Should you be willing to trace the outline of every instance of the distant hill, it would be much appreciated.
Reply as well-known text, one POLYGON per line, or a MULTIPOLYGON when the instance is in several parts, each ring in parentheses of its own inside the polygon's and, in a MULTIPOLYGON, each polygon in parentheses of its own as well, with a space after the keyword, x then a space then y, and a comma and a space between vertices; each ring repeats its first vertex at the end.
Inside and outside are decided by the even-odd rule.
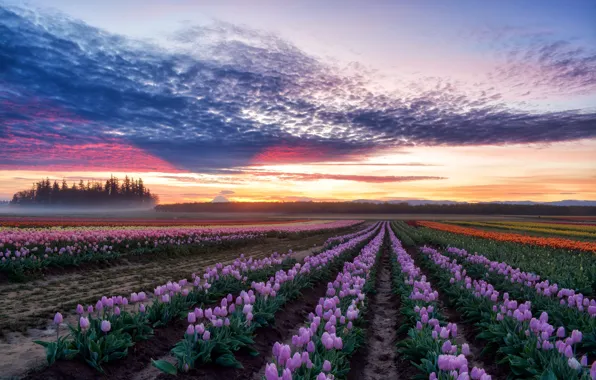
POLYGON ((596 207, 596 201, 592 200, 566 200, 546 202, 539 202, 526 200, 514 201, 503 201, 481 202, 472 203, 447 200, 437 200, 415 199, 393 200, 374 200, 361 199, 352 201, 354 203, 364 203, 381 204, 385 203, 394 204, 399 204, 406 203, 411 206, 426 205, 453 205, 476 204, 493 204, 516 205, 540 205, 563 206, 577 206, 581 207, 585 206, 592 207, 596 207))

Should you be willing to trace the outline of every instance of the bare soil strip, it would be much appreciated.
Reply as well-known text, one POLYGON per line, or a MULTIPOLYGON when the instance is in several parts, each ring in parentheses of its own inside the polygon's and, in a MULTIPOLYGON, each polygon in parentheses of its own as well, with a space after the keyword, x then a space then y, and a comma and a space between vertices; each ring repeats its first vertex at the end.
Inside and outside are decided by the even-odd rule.
POLYGON ((398 369, 396 348, 397 330, 399 311, 397 298, 392 292, 391 266, 389 258, 390 249, 385 243, 378 267, 375 287, 376 293, 372 295, 367 314, 367 341, 360 352, 355 355, 351 362, 351 369, 347 379, 352 380, 362 379, 367 380, 401 379, 400 373, 398 369))
MULTIPOLYGON (((471 357, 467 357, 471 368, 475 366, 484 369, 496 380, 506 378, 506 376, 496 362, 490 358, 481 356, 482 348, 482 343, 476 339, 477 332, 475 328, 464 323, 460 314, 451 304, 445 294, 435 287, 432 288, 439 292, 439 302, 441 306, 441 310, 448 321, 457 324, 458 332, 456 339, 457 344, 460 345, 466 343, 470 346, 471 357)), ((417 266, 419 266, 422 272, 432 284, 432 277, 427 268, 422 263, 421 257, 417 249, 410 247, 405 249, 414 259, 417 266)))

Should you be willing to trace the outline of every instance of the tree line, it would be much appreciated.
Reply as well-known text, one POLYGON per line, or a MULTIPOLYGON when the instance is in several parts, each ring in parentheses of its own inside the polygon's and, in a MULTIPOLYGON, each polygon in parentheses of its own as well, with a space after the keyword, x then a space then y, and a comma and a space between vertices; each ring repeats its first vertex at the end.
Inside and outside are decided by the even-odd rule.
POLYGON ((158 201, 158 197, 145 186, 141 178, 136 179, 126 176, 122 182, 116 177, 112 176, 104 182, 100 181, 86 181, 80 180, 78 184, 74 182, 69 186, 64 178, 60 184, 56 179, 52 182, 47 178, 34 183, 31 189, 20 191, 14 194, 10 205, 33 205, 80 206, 95 206, 114 205, 135 207, 142 206, 154 206, 158 201))
POLYGON ((538 204, 534 205, 522 205, 491 203, 447 204, 410 205, 406 203, 369 203, 347 202, 231 202, 229 203, 185 203, 156 205, 155 210, 162 212, 261 212, 299 214, 425 214, 466 214, 489 215, 541 215, 564 216, 596 216, 596 207, 578 206, 559 206, 538 204))

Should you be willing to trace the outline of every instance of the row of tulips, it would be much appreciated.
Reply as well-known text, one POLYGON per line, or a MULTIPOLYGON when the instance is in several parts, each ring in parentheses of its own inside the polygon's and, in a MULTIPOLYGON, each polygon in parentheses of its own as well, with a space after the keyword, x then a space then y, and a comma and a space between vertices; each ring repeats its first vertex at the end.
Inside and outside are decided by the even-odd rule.
POLYGON ((187 314, 188 325, 183 338, 171 351, 177 362, 175 366, 163 360, 153 361, 154 366, 167 373, 187 372, 209 363, 231 367, 240 367, 241 363, 235 357, 234 353, 242 348, 254 354, 258 354, 252 347, 254 343, 253 336, 257 328, 263 327, 274 323, 275 313, 281 309, 285 303, 296 298, 307 288, 318 282, 327 278, 340 268, 343 263, 353 257, 364 244, 371 239, 376 230, 371 230, 323 252, 306 258, 303 264, 297 263, 289 269, 277 271, 271 278, 252 282, 250 291, 243 291, 236 297, 229 294, 221 300, 215 308, 197 308, 187 314))
POLYGON ((421 226, 444 231, 471 236, 494 240, 547 247, 584 251, 591 252, 596 252, 596 242, 575 240, 557 237, 545 237, 531 236, 513 233, 488 231, 474 228, 463 227, 450 224, 428 221, 421 221, 416 222, 421 226))
POLYGON ((434 290, 412 258, 404 248, 391 229, 389 235, 393 254, 391 259, 392 265, 392 276, 394 291, 401 299, 401 312, 406 322, 400 329, 407 330, 408 338, 399 342, 398 347, 399 352, 432 380, 441 379, 471 379, 490 380, 491 376, 482 368, 473 367, 470 371, 467 356, 471 355, 469 345, 465 343, 460 346, 456 343, 457 327, 456 323, 446 323, 444 316, 440 312, 438 301, 438 292, 434 290))
MULTIPOLYGON (((154 327, 165 325, 196 304, 209 302, 220 297, 222 293, 233 291, 245 286, 247 282, 266 278, 281 268, 293 265, 296 260, 276 253, 271 256, 257 260, 242 256, 230 264, 226 265, 220 263, 205 269, 203 275, 193 275, 194 281, 190 283, 185 279, 156 287, 152 293, 139 292, 132 293, 129 297, 121 296, 103 297, 94 304, 85 307, 78 305, 75 310, 78 315, 78 324, 68 326, 69 334, 63 337, 58 336, 56 342, 35 341, 46 348, 48 365, 58 360, 81 359, 99 371, 103 371, 102 364, 119 359, 127 355, 128 349, 136 342, 150 338, 154 327)), ((61 314, 57 313, 54 320, 58 330, 63 321, 61 314)))
POLYGON ((448 256, 459 258, 473 277, 477 276, 482 277, 494 284, 497 288, 507 292, 515 298, 531 300, 534 311, 548 311, 552 320, 569 327, 587 332, 582 343, 585 348, 596 350, 596 299, 591 299, 572 289, 560 288, 557 283, 552 283, 548 280, 541 280, 540 276, 533 273, 529 273, 513 267, 503 262, 492 261, 477 253, 473 255, 462 249, 451 247, 447 249, 448 256))
POLYGON ((564 326, 556 327, 549 323, 549 314, 545 312, 533 315, 531 302, 511 299, 508 293, 501 294, 492 284, 484 280, 471 278, 464 267, 455 260, 451 259, 432 248, 424 247, 420 249, 427 259, 426 264, 437 279, 440 287, 446 292, 468 322, 475 323, 481 333, 477 337, 486 341, 485 352, 493 352, 502 357, 502 362, 507 362, 515 377, 526 378, 559 379, 596 379, 596 362, 588 367, 588 356, 595 355, 593 351, 586 354, 582 353, 579 347, 583 339, 583 334, 577 330, 573 330, 570 335, 564 326))
POLYGON ((143 243, 147 240, 151 241, 158 239, 178 238, 180 236, 211 236, 257 234, 273 234, 278 235, 326 230, 331 230, 353 226, 363 222, 354 220, 296 224, 231 227, 208 227, 186 226, 164 227, 139 226, 117 227, 84 227, 64 229, 15 229, 5 228, 0 230, 0 247, 9 249, 25 247, 30 249, 39 245, 46 247, 62 247, 74 242, 103 245, 116 245, 128 241, 137 241, 143 243))
POLYGON ((383 223, 381 231, 361 251, 353 261, 344 263, 343 271, 338 274, 334 281, 328 283, 326 297, 320 299, 314 311, 309 314, 306 325, 298 329, 298 333, 292 337, 291 344, 276 342, 272 348, 273 358, 266 366, 265 377, 268 380, 314 379, 318 380, 344 378, 349 371, 349 358, 364 341, 363 330, 358 327, 366 310, 366 294, 374 288, 374 270, 385 236, 387 224, 383 223))
POLYGON ((486 227, 494 229, 510 230, 516 232, 527 232, 552 235, 558 235, 573 238, 579 238, 596 239, 596 226, 572 226, 565 228, 567 225, 562 225, 542 223, 498 222, 480 222, 458 221, 449 221, 449 223, 460 225, 475 227, 486 227), (577 229, 576 227, 580 227, 582 229, 577 229))
POLYGON ((8 273, 15 278, 25 279, 24 272, 37 270, 51 266, 65 267, 87 262, 111 260, 125 254, 143 254, 161 252, 185 253, 197 249, 236 247, 251 242, 259 241, 270 235, 279 236, 291 234, 311 234, 319 231, 339 229, 355 225, 359 221, 339 221, 340 222, 292 225, 217 228, 174 227, 84 228, 64 230, 22 229, 0 231, 0 270, 8 273))
POLYGON ((173 226, 238 226, 264 225, 297 223, 306 221, 301 219, 291 220, 267 219, 253 220, 249 219, 241 220, 229 220, 216 219, 212 220, 198 219, 149 219, 143 218, 139 219, 123 218, 90 218, 70 217, 50 218, 28 217, 0 217, 0 228, 52 228, 56 229, 88 227, 124 227, 137 226, 141 227, 154 226, 160 227, 173 226))
POLYGON ((370 227, 363 230, 360 230, 348 235, 330 237, 325 243, 325 246, 331 246, 337 244, 342 243, 360 235, 367 233, 376 229, 377 229, 380 224, 380 222, 376 222, 378 223, 371 224, 370 227))

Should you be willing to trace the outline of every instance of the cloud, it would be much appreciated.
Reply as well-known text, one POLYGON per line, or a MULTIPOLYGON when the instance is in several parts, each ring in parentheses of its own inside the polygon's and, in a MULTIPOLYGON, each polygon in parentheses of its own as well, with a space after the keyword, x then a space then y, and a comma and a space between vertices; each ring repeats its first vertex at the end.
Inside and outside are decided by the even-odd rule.
MULTIPOLYGON (((399 94, 371 89, 369 73, 361 70, 349 71, 324 63, 274 35, 223 23, 206 26, 187 26, 172 35, 169 48, 108 33, 66 16, 0 6, 0 117, 1 168, 62 168, 175 172, 213 172, 256 164, 358 160, 379 150, 413 146, 497 145, 556 142, 596 137, 596 113, 571 110, 563 112, 534 112, 509 108, 498 92, 481 90, 470 92, 449 81, 435 78, 420 78, 421 87, 404 88, 399 94)), ((547 84, 589 91, 593 83, 594 56, 569 44, 540 42, 511 57, 510 65, 494 75, 510 77, 513 86, 523 85, 525 92, 547 84), (521 63, 541 68, 535 76, 524 68, 524 76, 513 77, 521 63)))
POLYGON ((327 174, 313 173, 288 173, 276 172, 254 171, 249 173, 256 177, 276 177, 280 180, 303 181, 330 180, 353 181, 357 182, 376 183, 404 182, 426 180, 441 180, 446 179, 445 177, 427 176, 382 176, 360 175, 327 174))
POLYGON ((230 190, 223 190, 218 194, 223 195, 230 195, 235 194, 235 192, 230 190))
POLYGON ((492 79, 501 83, 505 83, 522 97, 536 94, 542 96, 552 95, 557 96, 595 93, 596 89, 596 48, 587 43, 583 43, 580 39, 569 40, 558 38, 551 30, 536 30, 528 28, 489 28, 480 33, 480 41, 483 45, 489 41, 502 60, 497 68, 491 75, 492 79))

